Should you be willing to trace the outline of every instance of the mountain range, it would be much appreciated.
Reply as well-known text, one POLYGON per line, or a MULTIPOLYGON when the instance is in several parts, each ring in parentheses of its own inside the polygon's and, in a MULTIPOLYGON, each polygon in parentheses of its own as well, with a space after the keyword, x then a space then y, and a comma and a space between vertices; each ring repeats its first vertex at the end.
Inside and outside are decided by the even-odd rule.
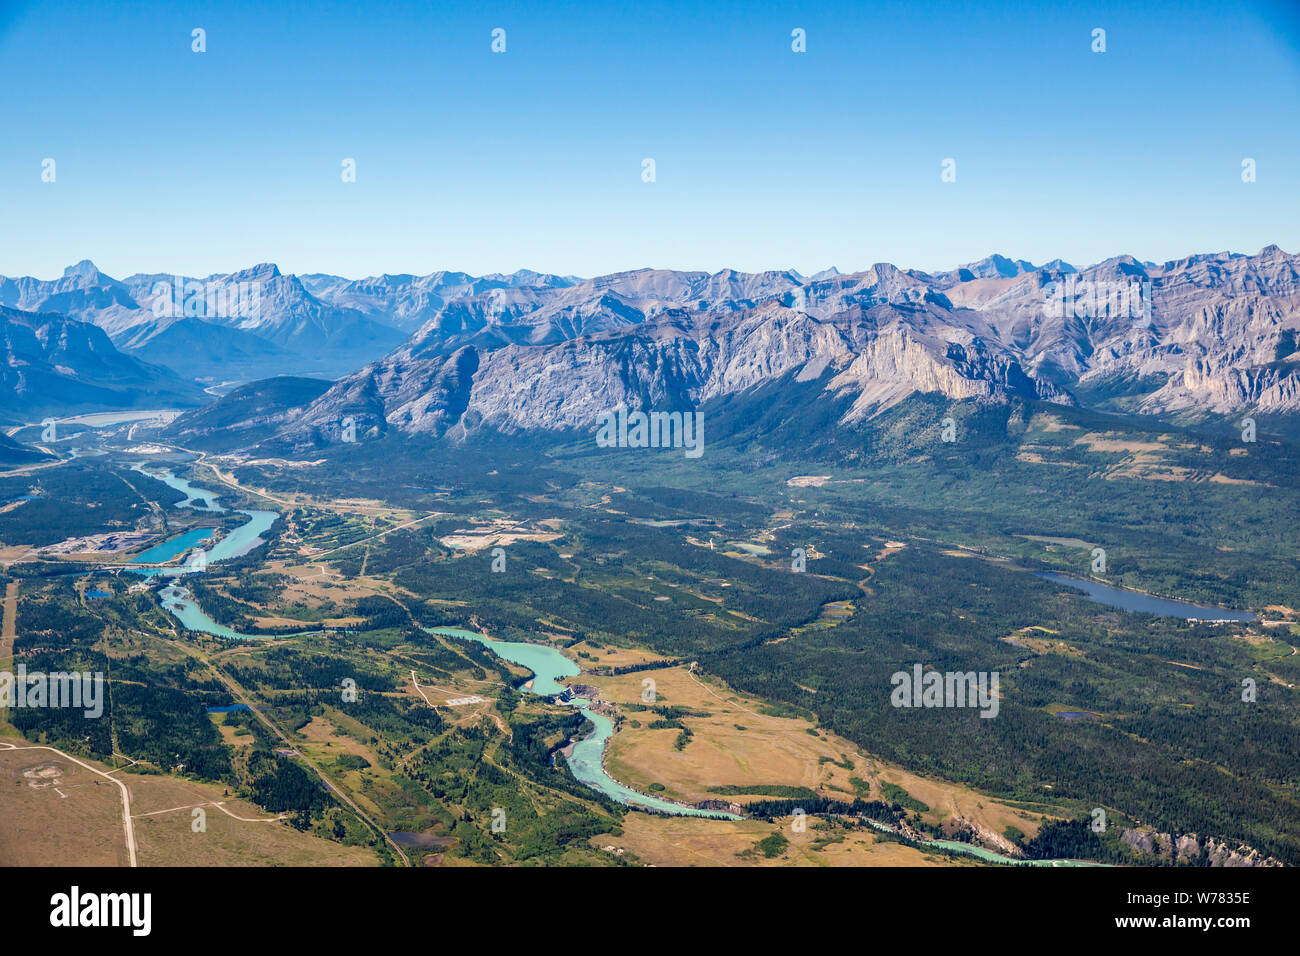
POLYGON ((103 329, 56 313, 31 313, 0 306, 0 348, 4 357, 0 369, 0 383, 3 387, 0 409, 6 419, 27 420, 91 409, 158 408, 197 405, 205 398, 200 388, 164 366, 153 365, 116 349, 103 329))
MULTIPOLYGON (((685 409, 783 380, 817 384, 810 394, 835 400, 842 422, 869 418, 918 392, 994 403, 1020 398, 1191 421, 1246 413, 1285 418, 1300 413, 1300 258, 1270 245, 1255 255, 1210 253, 1158 264, 1122 255, 1082 269, 1057 259, 1042 266, 997 255, 940 274, 881 264, 849 275, 830 269, 807 278, 792 270, 756 273, 638 270, 585 279, 528 272, 477 277, 451 271, 350 280, 328 275, 285 276, 272 264, 196 280, 149 273, 115 281, 84 260, 55 281, 0 279, 0 304, 15 310, 53 312, 106 334, 122 357, 174 370, 151 373, 162 383, 252 380, 280 373, 324 381, 320 387, 255 388, 258 425, 241 431, 297 444, 336 441, 348 416, 362 432, 400 431, 457 438, 476 432, 583 427, 619 403, 642 408, 685 409), (253 307, 229 290, 257 289, 253 307), (198 291, 200 301, 172 294, 174 287, 198 291)), ((249 409, 249 393, 237 388, 215 420, 249 409)), ((177 429, 201 427, 201 420, 181 418, 177 429)))

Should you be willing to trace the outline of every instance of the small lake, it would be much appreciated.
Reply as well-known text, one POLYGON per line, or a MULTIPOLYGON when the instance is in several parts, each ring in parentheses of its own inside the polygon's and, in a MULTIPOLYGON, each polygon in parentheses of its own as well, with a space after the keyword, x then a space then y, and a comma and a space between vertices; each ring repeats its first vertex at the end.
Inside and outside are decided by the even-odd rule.
MULTIPOLYGON (((186 574, 200 573, 198 569, 182 565, 176 567, 132 569, 134 573, 147 577, 163 576, 170 581, 159 593, 162 606, 186 628, 224 638, 245 641, 264 640, 274 637, 298 637, 320 633, 320 629, 274 635, 246 635, 218 623, 198 606, 189 590, 178 583, 186 574)), ((262 536, 279 517, 277 511, 241 510, 237 512, 248 517, 245 523, 229 531, 216 544, 206 551, 206 562, 211 563, 242 557, 264 542, 262 536)), ((141 462, 132 469, 187 494, 187 499, 176 506, 224 514, 226 510, 217 504, 217 494, 190 484, 169 471, 153 472, 146 470, 141 462)), ((137 555, 133 560, 142 563, 161 563, 183 554, 214 535, 211 528, 195 528, 137 555)))
POLYGON ((265 541, 260 535, 269 530, 279 516, 277 512, 257 510, 243 510, 239 512, 250 518, 246 523, 229 532, 215 545, 208 551, 207 559, 210 563, 244 556, 265 541))
POLYGON ((1069 587, 1084 592, 1091 601, 1119 609, 1187 620, 1247 622, 1256 620, 1256 616, 1248 612, 1235 611, 1211 606, 1201 606, 1181 601, 1155 597, 1134 591, 1112 587, 1095 581, 1076 578, 1053 572, 1033 572, 1036 577, 1069 587))
POLYGON ((581 673, 578 665, 551 646, 521 642, 510 642, 494 640, 465 629, 453 627, 430 628, 434 633, 479 643, 500 658, 524 666, 534 673, 531 692, 543 696, 561 695, 567 687, 559 682, 558 678, 576 676, 581 673))
POLYGON ((1101 715, 1093 712, 1085 711, 1057 711, 1054 715, 1058 718, 1068 721, 1089 720, 1100 719, 1101 715))
POLYGON ((133 563, 163 563, 188 552, 213 535, 212 528, 193 528, 178 536, 148 549, 136 555, 131 559, 133 563))

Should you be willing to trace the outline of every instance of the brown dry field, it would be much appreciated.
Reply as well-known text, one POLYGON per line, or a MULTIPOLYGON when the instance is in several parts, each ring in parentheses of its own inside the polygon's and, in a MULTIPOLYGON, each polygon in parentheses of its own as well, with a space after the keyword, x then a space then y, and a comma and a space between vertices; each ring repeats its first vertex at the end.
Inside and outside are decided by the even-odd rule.
POLYGON ((790 818, 771 822, 750 820, 724 821, 634 813, 625 818, 622 836, 598 835, 589 841, 594 848, 618 847, 635 855, 641 863, 659 866, 906 866, 968 865, 890 841, 882 841, 868 829, 850 828, 833 831, 844 840, 818 849, 813 848, 818 839, 832 832, 823 821, 809 820, 806 834, 793 834, 790 818), (775 832, 782 832, 791 843, 782 854, 771 859, 752 849, 758 841, 775 832))
MULTIPOLYGON (((301 604, 311 609, 318 609, 328 600, 337 605, 382 593, 400 602, 406 597, 415 598, 414 594, 381 579, 363 575, 352 579, 346 579, 329 563, 297 563, 281 559, 266 563, 265 572, 289 577, 291 581, 281 591, 276 600, 277 605, 288 607, 301 604)), ((353 616, 326 617, 319 621, 308 621, 269 613, 254 619, 257 627, 297 627, 307 630, 319 628, 346 628, 363 623, 363 619, 353 616)), ((458 606, 464 602, 434 601, 430 603, 458 606)))
MULTIPOLYGON (((251 803, 227 795, 224 787, 167 777, 120 772, 113 774, 129 787, 139 866, 378 865, 377 856, 366 847, 348 847, 297 831, 251 803), (205 804, 206 833, 192 832, 192 807, 205 804), (238 821, 211 804, 219 802, 232 814, 254 822, 238 821)), ((0 750, 0 866, 125 866, 129 863, 121 814, 120 790, 111 782, 48 750, 0 750), (48 787, 33 788, 22 771, 53 764, 59 774, 48 787)), ((21 747, 31 745, 10 732, 1 739, 21 747)), ((112 768, 96 761, 84 760, 104 772, 112 768)))
MULTIPOLYGON (((637 650, 603 645, 596 649, 590 642, 582 641, 564 650, 565 655, 573 659, 578 651, 584 652, 595 660, 578 659, 584 671, 592 667, 620 667, 638 665, 668 659, 651 651, 637 650)), ((576 679, 580 682, 587 682, 585 676, 576 679)))
POLYGON ((296 627, 305 630, 314 630, 320 628, 350 628, 364 623, 364 619, 352 617, 324 618, 319 621, 309 621, 295 618, 276 616, 260 616, 253 619, 255 627, 262 628, 296 627))
MULTIPOLYGON (((329 600, 338 605, 376 594, 381 590, 378 585, 383 584, 385 590, 406 593, 394 588, 386 582, 365 578, 345 580, 336 569, 325 563, 293 563, 283 560, 268 562, 264 571, 291 578, 278 597, 278 603, 287 606, 302 604, 314 610, 329 600)), ((322 622, 330 626, 345 627, 359 623, 361 619, 354 617, 338 617, 322 622)), ((300 625, 304 622, 293 619, 268 616, 265 620, 286 622, 300 625)))
POLYGON ((29 545, 21 544, 12 546, 0 547, 0 568, 8 565, 19 561, 30 549, 29 545))
POLYGON ((252 803, 224 796, 223 787, 163 777, 124 777, 132 792, 132 804, 140 866, 200 865, 205 866, 374 866, 379 862, 375 853, 366 847, 351 847, 299 832, 252 803), (219 802, 230 812, 251 822, 233 819, 216 806, 204 806, 206 832, 192 832, 192 805, 219 802), (185 808, 143 817, 145 813, 178 807, 185 808))
MULTIPOLYGON (((1128 440, 1115 433, 1094 433, 1090 432, 1076 439, 1074 445, 1085 445, 1090 451, 1113 452, 1122 452, 1139 454, 1143 453, 1168 451, 1170 447, 1164 442, 1143 442, 1128 440)), ((1160 436, 1166 438, 1172 436, 1160 436)))
POLYGON ((1040 412, 1033 415, 1029 424, 1030 430, 1037 429, 1050 433, 1060 431, 1076 431, 1080 430, 1077 426, 1067 425, 1061 418, 1040 412))
POLYGON ((238 737, 235 732, 236 728, 227 724, 216 715, 215 722, 225 744, 235 748, 242 748, 251 746, 257 738, 251 733, 238 737))
POLYGON ((1076 439, 1074 444, 1085 446, 1089 451, 1122 453, 1128 456, 1103 472, 1101 477, 1108 479, 1127 478, 1167 481, 1186 481, 1207 480, 1213 483, 1254 485, 1259 483, 1245 479, 1233 478, 1220 473, 1205 475, 1184 467, 1167 464, 1163 454, 1179 448, 1209 454, 1210 448, 1175 444, 1176 438, 1171 435, 1160 435, 1158 441, 1148 442, 1125 440, 1122 436, 1108 432, 1089 432, 1076 439))
POLYGON ((10 581, 7 585, 3 605, 3 624, 0 630, 0 662, 10 660, 13 656, 13 648, 16 637, 16 626, 17 604, 19 585, 19 581, 10 581))
POLYGON ((923 778, 863 754, 850 742, 823 730, 811 735, 814 725, 803 719, 762 715, 763 702, 730 689, 715 681, 703 683, 683 666, 613 677, 583 677, 584 681, 599 687, 602 699, 625 704, 640 703, 643 678, 655 679, 658 703, 709 712, 710 716, 681 719, 694 736, 681 752, 674 747, 679 732, 674 729, 649 730, 646 726, 654 715, 623 709, 624 720, 607 748, 606 768, 617 780, 648 793, 651 782, 664 785, 661 795, 687 802, 724 798, 744 803, 761 795, 726 797, 713 791, 720 786, 786 785, 806 787, 828 797, 851 800, 855 792, 849 778, 855 776, 869 783, 872 797, 879 797, 883 780, 899 786, 932 809, 922 817, 936 823, 955 817, 965 818, 985 833, 1000 836, 1009 824, 1032 836, 1039 830, 1041 814, 1014 808, 959 784, 923 778), (642 728, 631 727, 631 720, 641 721, 642 728), (846 759, 854 765, 852 770, 843 767, 846 759))
POLYGON ((1033 651, 1038 655, 1049 654, 1054 654, 1081 659, 1085 657, 1084 653, 1076 647, 1063 640, 1053 640, 1028 636, 1025 632, 1026 628, 1000 640, 1033 651))
POLYGON ((1059 537, 1024 534, 1017 534, 1013 537, 1016 537, 1044 544, 1057 545, 1085 550, 1090 550, 1096 544, 1078 538, 1066 537, 1059 537))
POLYGON ((1060 467, 1079 468, 1087 467, 1083 463, 1067 461, 1052 460, 1044 459, 1039 452, 1022 450, 1015 455, 1018 460, 1033 464, 1056 466, 1060 467))
POLYGON ((363 778, 367 777, 373 781, 387 779, 390 775, 382 770, 378 756, 363 740, 368 740, 372 732, 346 714, 333 708, 328 708, 325 717, 314 717, 295 738, 295 747, 319 766, 369 815, 382 816, 384 811, 362 787, 363 778), (358 755, 366 759, 371 766, 362 770, 341 771, 332 763, 344 754, 358 755), (343 732, 335 735, 335 729, 343 732))
POLYGON ((800 475, 787 479, 786 485, 793 488, 806 487, 823 487, 827 482, 831 480, 832 476, 828 475, 800 475))
POLYGON ((505 532, 487 531, 479 534, 454 534, 445 536, 440 539, 441 543, 447 547, 472 553, 496 546, 507 547, 519 541, 550 542, 561 537, 558 533, 544 532, 505 532))
POLYGON ((1247 479, 1233 478, 1220 473, 1216 473, 1208 479, 1211 483, 1222 484, 1251 485, 1261 485, 1262 483, 1247 479))
MULTIPOLYGON (((122 820, 120 791, 115 785, 48 750, 0 751, 0 866, 126 866, 129 862, 122 820), (33 788, 23 771, 53 764, 60 776, 50 780, 50 787, 33 788)), ((30 743, 7 733, 3 739, 20 747, 30 743)))

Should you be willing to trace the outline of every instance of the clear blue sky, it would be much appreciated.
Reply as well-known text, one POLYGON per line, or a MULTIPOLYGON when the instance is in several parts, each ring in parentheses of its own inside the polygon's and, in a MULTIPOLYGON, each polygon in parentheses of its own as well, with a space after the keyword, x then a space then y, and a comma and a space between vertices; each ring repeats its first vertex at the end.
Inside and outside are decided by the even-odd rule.
POLYGON ((112 275, 154 270, 203 275, 273 260, 286 271, 362 275, 391 272, 536 270, 587 276, 629 268, 857 270, 880 260, 934 271, 997 252, 1038 261, 1059 256, 1083 265, 1122 252, 1156 260, 1225 249, 1252 253, 1271 241, 1300 252, 1300 14, 1295 0, 1146 3, 923 2, 822 4, 484 3, 6 3, 0 0, 0 274, 51 277, 84 256, 112 275), (207 29, 207 53, 190 52, 193 27, 207 29), (506 28, 507 53, 490 52, 492 28, 506 28), (358 182, 341 183, 340 162, 355 157, 358 182), (1257 183, 1241 183, 1242 158, 1257 160, 1257 183), (940 182, 941 161, 956 159, 957 182, 940 182), (807 53, 790 51, 795 26, 807 31, 807 53), (1106 29, 1107 53, 1090 50, 1094 27, 1106 29), (657 161, 657 182, 640 180, 645 156, 657 161), (57 182, 40 182, 45 157, 57 162, 57 182))

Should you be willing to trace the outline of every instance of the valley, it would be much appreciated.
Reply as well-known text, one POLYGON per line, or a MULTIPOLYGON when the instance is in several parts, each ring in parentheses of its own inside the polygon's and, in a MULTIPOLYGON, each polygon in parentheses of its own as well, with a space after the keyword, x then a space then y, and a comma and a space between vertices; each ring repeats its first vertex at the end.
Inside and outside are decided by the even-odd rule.
MULTIPOLYGON (((278 828, 385 863, 966 864, 1063 860, 1146 864, 1172 861, 1142 847, 1145 833, 1193 834, 1201 858, 1290 861, 1297 636, 1295 580, 1277 554, 1293 553, 1295 529, 1275 520, 1297 493, 1284 448, 1266 445, 1235 457, 1212 436, 1091 419, 1087 412, 1012 405, 992 421, 961 405, 971 441, 898 464, 891 446, 874 446, 871 460, 828 454, 812 481, 782 454, 736 429, 721 430, 704 470, 667 448, 660 457, 573 440, 457 445, 387 438, 317 450, 305 467, 175 446, 156 425, 144 461, 128 424, 101 425, 91 454, 63 460, 56 469, 0 478, 0 489, 29 499, 0 517, 6 580, 19 588, 17 652, 33 667, 103 666, 113 690, 107 727, 84 739, 57 712, 10 712, 13 730, 115 769, 130 786, 151 776, 223 789, 248 807, 222 825, 278 828), (189 528, 211 528, 206 570, 175 579, 190 597, 187 614, 120 556, 25 552, 19 547, 102 532, 106 520, 181 541, 189 528), (913 662, 1003 673, 1001 715, 988 726, 957 711, 898 712, 887 706, 888 674, 913 662), (1113 610, 1028 572, 1086 579, 1098 544, 1108 547, 1106 583, 1200 604, 1249 610, 1262 619, 1208 624, 1113 610), (538 674, 490 652, 498 639, 571 661, 560 685, 526 687, 538 674), (1176 479, 1118 474, 1135 450, 1185 468, 1176 479), (57 494, 62 525, 18 520, 24 509, 57 494), (1151 527, 1153 508, 1174 523, 1181 508, 1201 516, 1176 539, 1151 527), (1096 835, 1077 822, 1105 806, 1112 828, 1096 835), (1241 678, 1258 683, 1262 707, 1239 702, 1241 678), (588 711, 546 699, 570 684, 588 711), (1083 471, 1068 478, 1048 458, 1062 454, 1083 471), (1251 484, 1200 480, 1204 473, 1251 476, 1251 484), (672 807, 697 807, 715 819, 685 819, 672 807), (791 552, 806 550, 806 572, 791 572, 791 552), (637 810, 635 794, 675 815, 637 810), (1192 559, 1208 548, 1220 557, 1211 568, 1192 559), (399 833, 423 834, 415 847, 392 840, 399 833), (1126 508, 1104 490, 1123 484, 1126 508)), ((916 434, 931 405, 907 401, 863 434, 916 434)), ((184 545, 158 557, 180 571, 190 554, 184 545)))
POLYGON ((689 899, 726 947, 835 919, 842 899, 929 949, 967 936, 1094 946, 1203 938, 1222 951, 1291 929, 1286 878, 1300 867, 1300 132, 1300 13, 1296 0, 1175 3, 691 4, 97 4, 0 2, 0 72, 10 93, 0 179, 9 242, 0 258, 0 865, 16 876, 5 897, 7 934, 24 952, 90 945, 248 948, 254 907, 299 949, 434 944, 447 929, 484 928, 580 945, 660 943, 689 899))
MULTIPOLYGON (((546 275, 288 276, 270 263, 201 279, 143 273, 115 280, 83 260, 55 281, 0 279, 9 400, 0 410, 0 580, 9 595, 4 650, 29 671, 102 673, 106 719, 86 723, 61 710, 8 708, 4 730, 122 781, 128 799, 157 779, 232 801, 224 860, 263 863, 246 831, 276 833, 287 857, 396 865, 1271 865, 1300 863, 1297 799, 1300 493, 1296 376, 1300 259, 1270 245, 1255 255, 1207 254, 1158 264, 1120 255, 1085 268, 993 257, 937 274, 880 263, 858 273, 630 271, 592 278, 546 275), (918 686, 914 706, 891 698, 899 673, 918 686), (994 697, 968 707, 964 681, 994 697)), ((78 805, 41 788, 17 805, 35 821, 78 805)), ((148 833, 168 836, 145 859, 189 860, 178 834, 147 816, 148 833)))

